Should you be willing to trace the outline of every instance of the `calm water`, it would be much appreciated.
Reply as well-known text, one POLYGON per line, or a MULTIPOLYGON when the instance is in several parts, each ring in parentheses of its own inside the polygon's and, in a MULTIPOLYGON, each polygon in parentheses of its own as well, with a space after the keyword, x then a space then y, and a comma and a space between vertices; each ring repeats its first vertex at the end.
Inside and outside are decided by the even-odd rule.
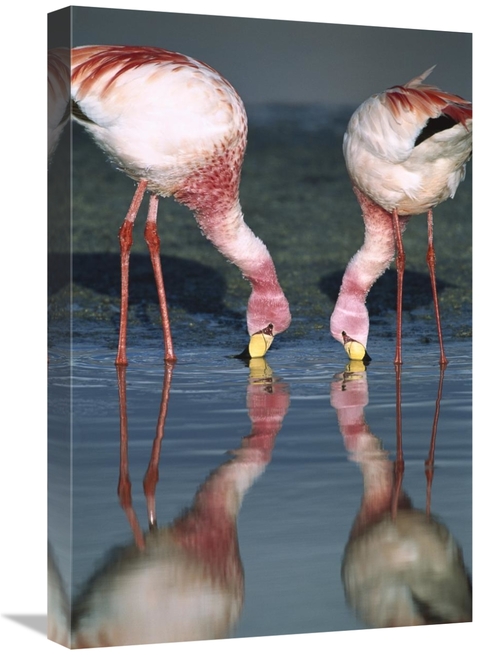
MULTIPOLYGON (((427 483, 425 462, 429 457, 440 379, 436 347, 404 342, 404 366, 400 380, 401 414, 399 431, 396 412, 397 386, 391 341, 372 339, 369 347, 374 360, 366 371, 348 372, 341 346, 330 341, 274 344, 265 361, 249 368, 240 360, 230 358, 225 348, 178 348, 178 362, 172 370, 163 368, 160 349, 135 345, 132 337, 127 370, 119 381, 112 350, 74 343, 72 395, 69 389, 69 366, 54 344, 49 368, 52 430, 49 448, 52 510, 49 519, 49 537, 65 593, 73 599, 77 627, 123 615, 133 624, 145 596, 174 623, 166 632, 154 632, 154 612, 148 617, 151 641, 218 636, 254 636, 370 628, 376 619, 347 603, 342 564, 353 525, 368 526, 391 507, 387 490, 401 482, 401 509, 410 501, 415 510, 428 511, 446 528, 439 538, 462 549, 466 569, 471 574, 472 552, 472 378, 470 341, 448 343, 447 352, 450 362, 444 374, 435 443, 432 485, 427 483), (155 496, 157 527, 149 541, 140 542, 148 531, 148 512, 142 483, 153 453, 159 451, 157 488, 150 487, 150 497, 155 496), (61 445, 69 434, 60 410, 72 396, 72 478, 63 472, 70 450, 61 445), (124 470, 126 454, 131 486, 130 504, 116 494, 120 473, 120 443, 124 470), (68 558, 69 520, 64 500, 72 489, 72 565, 68 558), (393 479, 393 464, 398 454, 398 435, 405 476, 393 479), (197 633, 202 621, 206 631, 197 633)), ((459 566, 450 573, 451 596, 459 597, 465 578, 459 566)), ((381 565, 375 576, 381 586, 387 578, 406 575, 407 565, 396 574, 381 565)), ((425 613, 439 623, 440 610, 421 598, 425 613)), ((416 575, 421 582, 438 574, 427 564, 416 575)), ((440 559, 439 549, 425 546, 426 557, 440 559)), ((354 571, 366 570, 366 562, 354 560, 354 571)), ((366 555, 371 567, 379 566, 372 555, 366 555)))

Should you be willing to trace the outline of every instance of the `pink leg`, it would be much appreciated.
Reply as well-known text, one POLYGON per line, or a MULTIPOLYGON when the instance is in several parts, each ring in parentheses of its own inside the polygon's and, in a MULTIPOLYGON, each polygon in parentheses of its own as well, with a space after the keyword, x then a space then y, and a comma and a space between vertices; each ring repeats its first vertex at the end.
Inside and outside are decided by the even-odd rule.
POLYGON ((394 234, 397 252, 396 258, 397 276, 397 296, 396 319, 397 323, 396 330, 396 351, 394 364, 402 364, 402 306, 403 280, 405 265, 405 255, 401 233, 401 228, 399 222, 399 217, 396 210, 393 210, 392 214, 394 234))
POLYGON ((119 234, 121 257, 121 303, 119 339, 117 356, 115 362, 118 365, 127 365, 126 346, 128 305, 129 275, 129 266, 130 252, 133 241, 132 234, 134 223, 147 186, 147 180, 141 180, 137 188, 125 219, 120 229, 119 234))
POLYGON ((440 346, 440 365, 445 366, 448 362, 448 361, 445 355, 442 336, 440 316, 437 292, 435 273, 435 253, 433 243, 433 213, 430 209, 427 216, 428 222, 428 240, 427 263, 429 268, 430 274, 433 297, 437 328, 438 338, 440 346))
POLYGON ((157 231, 157 212, 159 199, 157 195, 151 195, 144 236, 148 246, 151 258, 159 299, 160 312, 162 321, 165 349, 165 361, 170 362, 176 362, 176 357, 174 352, 169 320, 167 304, 160 259, 160 240, 157 231))

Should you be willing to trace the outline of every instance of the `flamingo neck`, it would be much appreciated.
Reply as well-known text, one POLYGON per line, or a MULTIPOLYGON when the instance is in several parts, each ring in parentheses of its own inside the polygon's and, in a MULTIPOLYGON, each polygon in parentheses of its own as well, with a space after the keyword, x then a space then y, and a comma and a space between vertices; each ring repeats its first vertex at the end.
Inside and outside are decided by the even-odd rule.
POLYGON ((247 314, 248 333, 253 334, 272 324, 275 335, 287 328, 291 319, 287 301, 279 284, 275 268, 270 254, 266 246, 245 223, 239 199, 240 166, 243 153, 225 151, 209 166, 198 169, 184 181, 182 187, 174 195, 178 201, 192 209, 202 232, 227 259, 239 268, 252 287, 247 314))
POLYGON ((248 280, 252 288, 247 310, 247 327, 250 336, 272 324, 274 336, 283 331, 289 326, 291 319, 288 303, 279 282, 274 264, 270 254, 266 246, 253 232, 244 221, 242 213, 239 204, 224 215, 207 220, 205 216, 196 216, 202 230, 208 239, 212 241, 220 252, 239 268, 244 278, 248 280))
MULTIPOLYGON (((337 301, 331 317, 330 325, 331 335, 343 344, 342 332, 344 331, 352 338, 366 346, 369 329, 369 318, 367 309, 365 304, 367 295, 374 283, 389 266, 395 255, 395 243, 391 214, 376 204, 354 186, 354 189, 362 210, 365 227, 364 243, 350 261, 346 269, 337 301)), ((400 218, 401 229, 403 232, 409 217, 400 218)))
POLYGON ((225 257, 239 268, 244 276, 250 283, 255 291, 262 292, 266 290, 274 292, 281 290, 274 265, 270 254, 264 243, 254 233, 245 222, 239 201, 235 200, 232 205, 208 211, 204 210, 195 212, 197 221, 203 233, 225 257))

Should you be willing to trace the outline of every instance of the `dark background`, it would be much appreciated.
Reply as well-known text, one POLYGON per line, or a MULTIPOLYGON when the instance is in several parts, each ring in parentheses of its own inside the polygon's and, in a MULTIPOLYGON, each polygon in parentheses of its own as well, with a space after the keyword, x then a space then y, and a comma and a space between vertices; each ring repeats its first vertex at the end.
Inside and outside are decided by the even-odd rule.
POLYGON ((193 56, 213 66, 235 86, 245 103, 318 103, 334 106, 361 102, 369 95, 396 84, 403 84, 432 66, 437 65, 430 82, 470 99, 472 92, 472 34, 466 33, 343 25, 314 22, 257 19, 151 12, 95 9, 74 7, 73 46, 96 44, 151 45, 193 56))

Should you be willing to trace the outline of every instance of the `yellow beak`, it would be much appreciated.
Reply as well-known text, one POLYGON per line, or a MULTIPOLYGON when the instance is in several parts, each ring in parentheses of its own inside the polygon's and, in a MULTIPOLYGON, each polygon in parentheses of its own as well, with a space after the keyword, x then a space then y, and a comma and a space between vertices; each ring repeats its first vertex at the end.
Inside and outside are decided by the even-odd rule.
POLYGON ((273 340, 273 334, 268 334, 264 331, 259 331, 261 332, 256 333, 251 336, 248 348, 251 359, 252 358, 264 357, 271 344, 273 340))
POLYGON ((342 334, 344 341, 344 348, 350 360, 354 361, 358 361, 367 362, 371 360, 370 356, 368 354, 365 347, 359 342, 351 338, 343 331, 342 334))

